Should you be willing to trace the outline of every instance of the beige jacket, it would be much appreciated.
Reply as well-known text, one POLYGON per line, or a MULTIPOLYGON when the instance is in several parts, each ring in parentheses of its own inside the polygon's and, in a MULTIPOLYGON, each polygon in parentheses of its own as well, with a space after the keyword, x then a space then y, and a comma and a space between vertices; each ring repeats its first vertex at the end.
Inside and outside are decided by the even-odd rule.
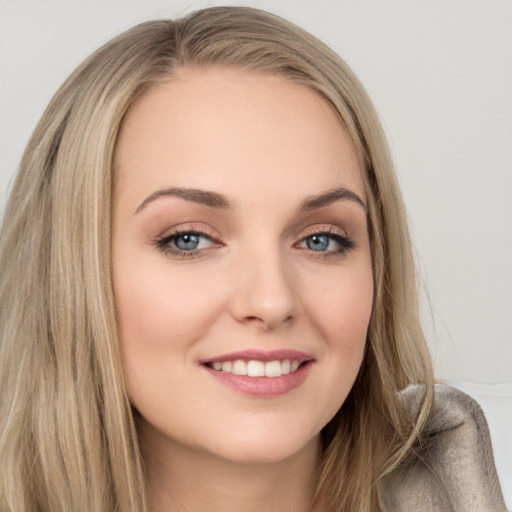
MULTIPOLYGON (((428 445, 421 449, 421 460, 417 459, 405 465, 394 472, 380 496, 381 506, 384 512, 506 512, 506 508, 496 472, 488 426, 481 408, 473 399, 455 388, 440 384, 436 386, 434 417, 428 427, 428 445)), ((402 393, 410 412, 415 410, 422 390, 420 386, 412 386, 402 393)))

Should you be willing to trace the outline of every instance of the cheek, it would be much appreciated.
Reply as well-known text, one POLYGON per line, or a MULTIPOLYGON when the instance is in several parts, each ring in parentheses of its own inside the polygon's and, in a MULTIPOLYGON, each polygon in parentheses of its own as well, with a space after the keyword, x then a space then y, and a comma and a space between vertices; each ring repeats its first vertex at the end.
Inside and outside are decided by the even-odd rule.
POLYGON ((373 281, 370 263, 363 265, 358 265, 353 271, 348 270, 331 279, 325 278, 320 286, 316 286, 316 293, 312 294, 309 302, 310 308, 318 326, 324 334, 324 338, 336 348, 344 348, 348 350, 352 348, 358 352, 364 348, 368 328, 372 310, 373 298, 373 281))
POLYGON ((373 283, 370 265, 363 268, 361 272, 337 272, 336 276, 325 277, 319 285, 317 293, 311 295, 307 306, 314 328, 322 340, 323 347, 320 352, 319 367, 321 371, 315 392, 314 415, 318 419, 315 425, 319 431, 329 422, 340 408, 351 390, 359 372, 365 352, 367 332, 371 315, 373 299, 373 283))
POLYGON ((171 267, 164 262, 154 261, 147 264, 142 264, 136 261, 124 264, 115 272, 114 281, 117 308, 123 343, 126 339, 140 339, 149 344, 160 340, 168 343, 171 339, 185 339, 193 337, 194 330, 200 332, 208 323, 208 319, 216 310, 218 301, 210 291, 211 287, 205 287, 206 280, 202 279, 200 274, 185 273, 171 267))
POLYGON ((194 348, 198 342, 205 337, 219 311, 220 296, 211 292, 212 286, 206 287, 199 276, 195 279, 176 268, 171 269, 165 260, 142 265, 135 260, 131 262, 125 261, 115 269, 114 280, 122 362, 127 393, 133 406, 145 416, 155 415, 155 422, 162 413, 162 404, 166 403, 181 407, 178 397, 186 395, 195 367, 194 348), (177 392, 170 394, 171 389, 177 392))
POLYGON ((144 264, 136 259, 121 262, 114 270, 114 283, 121 349, 127 385, 129 390, 146 381, 160 375, 165 383, 176 373, 176 363, 184 369, 192 367, 194 351, 189 350, 204 337, 222 308, 222 300, 210 281, 209 286, 199 273, 194 274, 186 273, 175 267, 171 268, 165 260, 160 257, 144 264))

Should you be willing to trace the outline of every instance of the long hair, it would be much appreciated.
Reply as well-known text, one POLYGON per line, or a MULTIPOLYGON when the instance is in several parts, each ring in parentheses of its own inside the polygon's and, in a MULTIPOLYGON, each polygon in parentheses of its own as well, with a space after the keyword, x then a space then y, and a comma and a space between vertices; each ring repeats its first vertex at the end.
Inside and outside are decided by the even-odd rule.
POLYGON ((4 217, 0 243, 0 512, 147 511, 143 467, 132 411, 123 386, 111 269, 111 208, 114 178, 113 158, 118 131, 129 106, 154 85, 171 79, 182 67, 227 67, 280 76, 311 88, 327 101, 348 131, 364 167, 374 284, 374 302, 363 363, 353 389, 338 413, 322 431, 322 452, 312 510, 355 512, 378 510, 378 490, 385 478, 411 452, 431 409, 433 386, 431 364, 418 319, 414 269, 404 209, 384 134, 369 97, 345 62, 316 38, 274 15, 245 7, 220 7, 198 11, 178 20, 151 21, 137 26, 107 43, 79 66, 54 96, 26 148, 4 217), (413 382, 425 384, 425 393, 414 422, 407 419, 398 392, 413 382))

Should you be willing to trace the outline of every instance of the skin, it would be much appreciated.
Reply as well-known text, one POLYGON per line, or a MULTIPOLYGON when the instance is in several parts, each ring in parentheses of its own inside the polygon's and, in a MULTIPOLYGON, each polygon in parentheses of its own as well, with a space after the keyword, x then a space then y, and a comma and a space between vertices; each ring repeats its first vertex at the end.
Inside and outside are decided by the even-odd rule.
POLYGON ((318 461, 320 432, 341 406, 351 388, 361 365, 372 305, 373 287, 362 169, 349 136, 327 103, 309 88, 276 77, 222 69, 199 70, 185 69, 175 78, 150 90, 131 107, 123 124, 116 149, 113 242, 114 283, 126 386, 131 403, 140 415, 138 425, 143 455, 147 464, 151 510, 294 511, 309 511, 313 472, 318 461), (295 349, 311 355, 314 360, 303 384, 277 397, 248 396, 218 382, 199 361, 246 349, 268 350, 295 349), (171 187, 206 190, 224 195, 230 207, 207 206, 194 200, 158 193, 171 187), (176 239, 167 238, 177 230, 206 233, 196 251, 179 250, 176 239), (343 187, 355 195, 330 201, 320 207, 299 210, 306 199, 343 187), (312 234, 326 231, 327 247, 310 249, 312 234), (345 248, 333 235, 351 238, 352 248, 345 248))

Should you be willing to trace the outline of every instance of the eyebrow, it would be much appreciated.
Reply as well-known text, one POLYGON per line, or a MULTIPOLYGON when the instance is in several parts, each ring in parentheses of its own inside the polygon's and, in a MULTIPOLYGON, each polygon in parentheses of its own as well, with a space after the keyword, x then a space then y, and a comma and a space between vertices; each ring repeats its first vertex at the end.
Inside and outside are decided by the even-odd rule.
MULTIPOLYGON (((214 208, 228 209, 232 207, 232 204, 224 195, 214 192, 196 189, 174 187, 156 191, 148 196, 138 207, 135 213, 137 213, 145 207, 149 203, 163 197, 177 197, 214 208)), ((339 200, 348 200, 357 203, 366 211, 366 207, 362 199, 356 194, 350 190, 343 187, 337 187, 326 192, 308 197, 303 201, 299 207, 299 211, 309 211, 325 207, 339 200)))
POLYGON ((180 188, 175 187, 157 191, 149 195, 138 207, 135 213, 137 213, 144 208, 147 204, 156 200, 162 197, 178 197, 190 201, 205 205, 210 207, 226 209, 231 207, 231 204, 226 197, 217 193, 198 189, 180 188))
POLYGON ((360 197, 352 191, 343 187, 338 187, 323 193, 306 198, 301 204, 299 210, 306 211, 317 209, 328 206, 333 203, 339 200, 348 200, 359 204, 366 212, 366 205, 360 197))

